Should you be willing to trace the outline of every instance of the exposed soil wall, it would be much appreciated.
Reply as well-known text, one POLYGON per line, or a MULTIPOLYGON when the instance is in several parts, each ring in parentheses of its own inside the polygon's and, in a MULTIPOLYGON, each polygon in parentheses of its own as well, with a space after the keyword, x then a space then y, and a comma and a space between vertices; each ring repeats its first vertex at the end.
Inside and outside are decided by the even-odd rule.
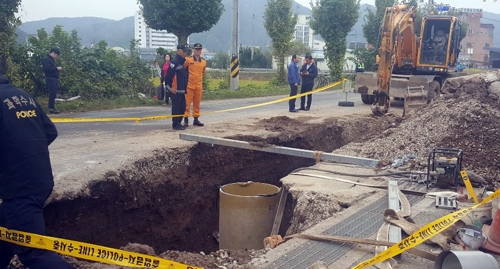
MULTIPOLYGON (((137 161, 131 166, 120 171, 107 173, 103 179, 91 183, 85 192, 72 199, 53 202, 46 207, 47 233, 70 239, 112 247, 124 246, 131 242, 152 246, 158 252, 169 250, 200 252, 214 252, 219 248, 213 233, 218 230, 218 197, 219 187, 227 183, 251 181, 263 182, 280 186, 279 180, 297 168, 313 165, 313 160, 296 157, 203 144, 197 144, 190 149, 158 150, 151 157, 137 161)), ((279 132, 278 135, 265 138, 246 136, 231 137, 235 139, 246 140, 255 143, 269 144, 329 152, 347 143, 369 134, 369 125, 378 130, 380 122, 387 126, 386 119, 377 119, 365 118, 358 122, 332 120, 319 124, 310 124, 284 117, 278 117, 259 121, 260 127, 279 132)), ((294 202, 290 195, 287 205, 280 234, 284 234, 288 228, 293 212, 294 202)))

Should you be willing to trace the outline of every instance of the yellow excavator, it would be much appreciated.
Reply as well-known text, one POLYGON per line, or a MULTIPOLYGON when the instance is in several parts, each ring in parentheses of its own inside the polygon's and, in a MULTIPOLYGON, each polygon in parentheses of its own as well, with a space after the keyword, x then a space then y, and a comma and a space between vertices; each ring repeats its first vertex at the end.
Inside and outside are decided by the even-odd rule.
POLYGON ((406 4, 397 4, 386 9, 380 31, 381 46, 376 59, 378 67, 377 72, 356 73, 355 92, 361 93, 362 101, 366 104, 371 104, 373 113, 377 115, 383 115, 389 110, 391 98, 398 100, 404 100, 405 111, 428 104, 439 95, 444 82, 451 74, 458 62, 458 56, 460 52, 460 45, 461 23, 456 16, 444 15, 427 15, 423 17, 419 37, 415 32, 416 11, 413 6, 406 4))

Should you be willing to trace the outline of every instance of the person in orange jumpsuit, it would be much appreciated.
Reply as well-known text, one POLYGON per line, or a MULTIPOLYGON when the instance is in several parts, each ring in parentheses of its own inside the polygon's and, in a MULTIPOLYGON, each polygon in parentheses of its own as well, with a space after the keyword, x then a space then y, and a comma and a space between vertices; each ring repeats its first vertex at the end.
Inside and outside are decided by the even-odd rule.
POLYGON ((186 109, 184 115, 184 126, 188 128, 189 122, 189 117, 191 114, 194 118, 193 125, 196 126, 204 126, 204 124, 199 121, 200 111, 200 103, 202 98, 203 90, 203 77, 206 71, 206 60, 201 57, 202 50, 202 46, 199 42, 193 45, 193 55, 186 58, 185 66, 188 70, 189 76, 186 97, 186 109), (191 109, 191 104, 193 104, 193 114, 190 113, 191 109))

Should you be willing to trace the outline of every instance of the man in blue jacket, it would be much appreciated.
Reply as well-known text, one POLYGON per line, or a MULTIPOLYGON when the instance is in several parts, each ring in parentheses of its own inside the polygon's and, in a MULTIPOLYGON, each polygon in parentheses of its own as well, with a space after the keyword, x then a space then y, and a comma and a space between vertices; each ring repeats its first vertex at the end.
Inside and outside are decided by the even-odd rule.
MULTIPOLYGON (((295 53, 292 57, 292 60, 288 67, 288 80, 291 89, 290 96, 296 96, 298 92, 298 86, 300 83, 299 69, 298 66, 299 58, 295 53)), ((290 99, 289 102, 289 111, 292 112, 298 112, 298 111, 295 107, 296 98, 294 99, 290 99)))
MULTIPOLYGON (((314 81, 318 74, 317 66, 313 63, 313 59, 311 54, 307 53, 305 57, 305 62, 300 70, 300 74, 302 77, 302 82, 301 93, 311 92, 314 86, 314 81)), ((306 96, 301 96, 301 105, 299 110, 309 111, 311 106, 312 100, 312 94, 307 94, 307 107, 306 104, 306 96)))
POLYGON ((63 68, 56 65, 55 59, 59 57, 61 53, 58 48, 52 48, 47 56, 43 59, 42 63, 43 69, 45 76, 46 84, 49 90, 49 100, 48 104, 49 112, 53 114, 61 113, 55 109, 55 98, 56 100, 59 84, 59 73, 63 68))
MULTIPOLYGON (((0 206, 0 226, 8 229, 43 235, 45 234, 45 227, 43 213, 44 204, 50 195, 54 185, 48 147, 56 138, 58 134, 54 125, 31 95, 11 85, 7 79, 0 74, 0 198, 2 202, 0 206)), ((10 244, 0 240, 0 269, 6 269, 15 253, 25 267, 36 269, 67 269, 74 268, 57 254, 53 252, 10 244)), ((29 240, 26 236, 25 243, 29 240)))

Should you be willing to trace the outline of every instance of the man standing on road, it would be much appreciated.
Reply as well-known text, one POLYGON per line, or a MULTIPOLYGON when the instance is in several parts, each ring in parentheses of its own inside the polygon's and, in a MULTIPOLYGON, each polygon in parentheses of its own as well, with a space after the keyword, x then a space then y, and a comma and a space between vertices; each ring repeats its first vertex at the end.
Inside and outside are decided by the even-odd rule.
POLYGON ((189 51, 189 45, 179 44, 177 47, 177 54, 171 61, 167 74, 165 78, 166 89, 171 92, 172 106, 172 126, 174 130, 185 130, 185 127, 181 124, 183 115, 186 109, 186 102, 185 95, 187 90, 188 78, 188 72, 184 65, 186 61, 187 52, 189 51))
MULTIPOLYGON (((0 205, 0 226, 8 229, 43 235, 45 234, 45 226, 43 214, 43 208, 45 203, 52 191, 54 184, 48 146, 57 138, 57 131, 54 125, 31 95, 11 85, 7 79, 0 74, 0 99, 1 103, 0 114, 0 197, 3 201, 0 205)), ((26 268, 41 269, 57 268, 68 269, 73 267, 54 252, 10 244, 0 240, 0 269, 6 269, 15 253, 26 268)))
MULTIPOLYGON (((300 71, 300 75, 302 76, 302 80, 301 93, 311 92, 314 86, 314 81, 318 74, 318 70, 316 66, 313 62, 313 58, 312 58, 311 54, 307 53, 305 57, 305 62, 300 71)), ((299 110, 309 111, 312 103, 312 94, 307 94, 307 107, 306 104, 306 96, 301 96, 301 105, 299 110)))
POLYGON ((193 56, 187 58, 186 60, 185 67, 188 69, 189 75, 186 97, 186 109, 184 115, 184 127, 188 127, 189 123, 190 109, 192 103, 193 105, 193 114, 194 120, 193 125, 198 126, 204 126, 204 124, 199 121, 200 111, 200 103, 202 98, 203 90, 203 77, 206 71, 206 60, 201 57, 202 49, 202 44, 197 43, 193 45, 193 49, 194 47, 193 56))
MULTIPOLYGON (((299 67, 298 69, 299 57, 295 54, 293 55, 292 56, 292 60, 288 67, 288 81, 291 89, 290 96, 296 96, 298 92, 298 85, 300 84, 299 67)), ((298 112, 298 111, 295 107, 296 98, 294 99, 290 99, 289 102, 289 112, 298 112)))
POLYGON ((42 62, 44 74, 45 74, 46 84, 49 90, 49 102, 48 104, 49 112, 53 114, 61 113, 55 109, 55 100, 57 95, 59 84, 59 73, 62 69, 62 67, 57 67, 55 61, 60 54, 60 50, 56 48, 52 48, 49 54, 44 58, 42 62))

